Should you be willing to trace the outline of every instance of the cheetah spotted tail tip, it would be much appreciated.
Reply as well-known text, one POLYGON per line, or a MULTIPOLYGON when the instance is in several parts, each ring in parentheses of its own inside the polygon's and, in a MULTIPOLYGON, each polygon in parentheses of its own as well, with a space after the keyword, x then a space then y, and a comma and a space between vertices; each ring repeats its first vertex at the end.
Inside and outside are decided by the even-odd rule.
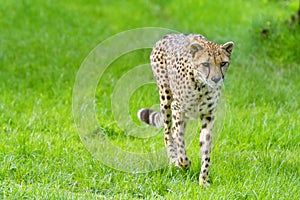
POLYGON ((138 111, 137 115, 140 121, 147 123, 149 125, 154 126, 159 129, 160 128, 163 126, 163 119, 161 115, 162 114, 151 109, 145 108, 143 108, 138 111))

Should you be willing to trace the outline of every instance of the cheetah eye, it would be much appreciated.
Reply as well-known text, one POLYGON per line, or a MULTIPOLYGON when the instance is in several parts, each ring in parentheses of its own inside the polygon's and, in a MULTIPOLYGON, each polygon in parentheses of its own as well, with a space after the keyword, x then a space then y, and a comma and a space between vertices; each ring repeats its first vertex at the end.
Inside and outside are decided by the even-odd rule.
POLYGON ((223 67, 227 65, 229 63, 227 62, 221 62, 220 67, 223 67))
POLYGON ((207 62, 201 64, 204 65, 202 66, 209 68, 210 66, 211 65, 207 62))

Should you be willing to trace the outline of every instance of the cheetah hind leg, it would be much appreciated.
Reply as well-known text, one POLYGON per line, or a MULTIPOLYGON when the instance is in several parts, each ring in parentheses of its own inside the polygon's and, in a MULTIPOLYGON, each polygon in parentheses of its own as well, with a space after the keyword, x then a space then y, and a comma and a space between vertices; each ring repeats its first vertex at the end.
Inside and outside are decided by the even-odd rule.
POLYGON ((150 109, 144 108, 138 111, 138 118, 142 121, 150 125, 155 126, 159 128, 163 126, 164 128, 164 141, 168 156, 170 160, 170 165, 174 165, 178 167, 179 167, 178 162, 177 149, 175 144, 175 140, 172 136, 171 125, 172 127, 172 113, 171 109, 172 95, 170 90, 171 89, 167 87, 165 88, 161 88, 161 90, 159 90, 160 98, 160 108, 161 112, 156 112, 150 109))
POLYGON ((145 108, 140 109, 137 114, 140 121, 144 122, 149 125, 154 126, 158 128, 164 127, 164 132, 165 134, 164 139, 165 145, 169 159, 170 159, 170 165, 174 164, 175 166, 179 167, 178 162, 177 153, 177 149, 174 143, 174 139, 171 135, 171 109, 166 108, 166 110, 163 106, 163 112, 157 112, 151 109, 145 108))

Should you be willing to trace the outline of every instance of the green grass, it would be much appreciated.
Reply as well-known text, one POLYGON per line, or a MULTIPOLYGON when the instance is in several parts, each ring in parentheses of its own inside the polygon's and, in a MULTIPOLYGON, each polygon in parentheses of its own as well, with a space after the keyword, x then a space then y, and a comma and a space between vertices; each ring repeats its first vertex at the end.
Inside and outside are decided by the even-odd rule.
MULTIPOLYGON (((287 1, 208 1, 184 0, 172 1, 145 0, 129 1, 85 0, 65 1, 12 0, 0 2, 0 154, 0 199, 189 199, 300 199, 300 119, 300 89, 300 56, 300 27, 296 25, 287 25, 286 21, 297 11, 299 2, 295 0, 287 1), (211 173, 211 188, 205 189, 197 185, 200 167, 198 139, 194 140, 187 152, 193 163, 189 171, 182 171, 168 167, 144 174, 125 173, 109 168, 93 157, 82 143, 76 129, 72 113, 72 94, 77 71, 88 54, 97 44, 116 33, 134 28, 151 26, 164 27, 186 33, 193 32, 202 33, 209 39, 218 42, 235 41, 235 47, 222 96, 213 145, 211 173), (266 35, 262 34, 264 29, 268 30, 266 35)), ((100 81, 96 93, 96 110, 99 123, 106 131, 114 144, 124 147, 128 144, 138 144, 142 141, 127 136, 115 126, 112 116, 110 98, 115 84, 125 71, 132 66, 148 62, 150 49, 127 54, 115 61, 105 73, 105 78, 100 81)), ((155 86, 149 85, 134 93, 130 101, 131 116, 135 118, 135 113, 141 106, 148 106, 158 103, 155 86)), ((162 136, 156 135, 154 144, 162 146, 162 136)), ((151 139, 140 144, 151 145, 151 139)))

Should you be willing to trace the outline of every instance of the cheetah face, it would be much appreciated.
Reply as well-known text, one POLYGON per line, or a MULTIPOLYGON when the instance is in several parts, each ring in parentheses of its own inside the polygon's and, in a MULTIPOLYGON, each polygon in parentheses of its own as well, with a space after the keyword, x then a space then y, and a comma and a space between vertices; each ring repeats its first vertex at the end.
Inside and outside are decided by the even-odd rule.
POLYGON ((192 63, 194 67, 194 72, 195 78, 211 87, 212 88, 220 87, 223 84, 224 76, 225 75, 230 63, 230 56, 232 52, 234 44, 233 42, 228 42, 222 45, 219 45, 212 42, 205 42, 201 43, 197 42, 190 45, 190 51, 192 55, 192 63))

